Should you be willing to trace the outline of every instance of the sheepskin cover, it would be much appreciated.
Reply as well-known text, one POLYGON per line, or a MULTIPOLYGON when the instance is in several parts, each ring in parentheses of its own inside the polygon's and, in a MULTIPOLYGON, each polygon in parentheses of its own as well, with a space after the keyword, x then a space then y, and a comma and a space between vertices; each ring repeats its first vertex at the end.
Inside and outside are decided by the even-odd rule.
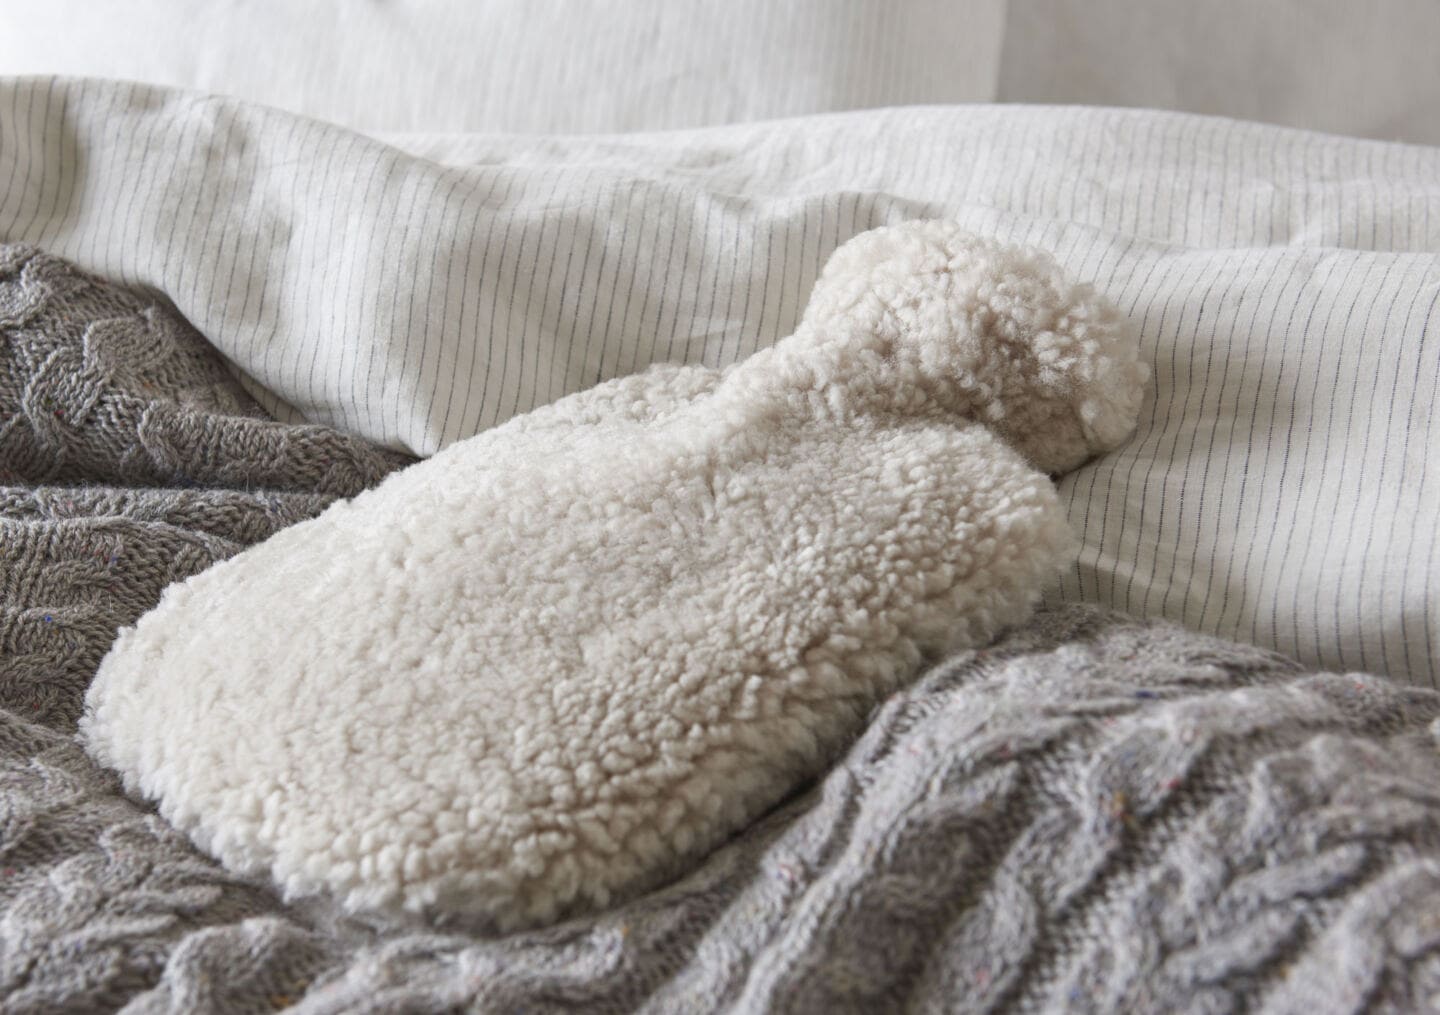
POLYGON ((1440 742, 1440 696, 1364 676, 1315 674, 1270 653, 1078 608, 1044 613, 994 647, 958 655, 887 699, 833 770, 710 855, 691 875, 612 910, 544 930, 490 938, 347 917, 324 906, 285 905, 262 881, 228 873, 95 765, 72 736, 88 681, 116 631, 156 602, 162 588, 369 484, 400 462, 328 428, 270 424, 224 395, 229 383, 198 337, 165 312, 35 253, 0 248, 0 930, 0 992, 6 1012, 102 1011, 175 1012, 294 1010, 311 1013, 499 1011, 564 1012, 979 1010, 1416 1012, 1440 992, 1440 742))
POLYGON ((666 365, 583 392, 463 443, 167 592, 157 610, 120 635, 92 685, 82 729, 91 752, 207 850, 237 870, 269 873, 290 898, 328 891, 352 909, 409 911, 511 929, 602 906, 675 875, 833 760, 876 703, 943 653, 984 643, 1026 617, 1072 541, 1047 471, 1064 471, 1124 438, 1133 426, 1144 380, 1130 329, 1090 287, 1071 285, 1047 256, 978 239, 945 222, 912 223, 859 236, 831 258, 796 335, 728 370, 666 365))

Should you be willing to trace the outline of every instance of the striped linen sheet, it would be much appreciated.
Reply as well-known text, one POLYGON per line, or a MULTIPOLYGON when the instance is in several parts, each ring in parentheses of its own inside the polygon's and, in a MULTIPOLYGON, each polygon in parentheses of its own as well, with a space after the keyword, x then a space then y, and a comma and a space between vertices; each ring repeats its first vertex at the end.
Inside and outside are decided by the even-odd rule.
MULTIPOLYGON (((1124 448, 1065 477, 1060 486, 1084 545, 1078 564, 1052 590, 1051 599, 1093 601, 1278 649, 1319 667, 1371 670, 1429 686, 1440 681, 1440 434, 1432 419, 1440 355, 1440 149, 1377 143, 1191 115, 1128 110, 998 106, 902 108, 670 133, 609 136, 401 136, 379 139, 248 103, 136 85, 67 78, 0 81, 0 240, 31 242, 109 276, 158 288, 225 353, 265 405, 282 418, 324 420, 423 455, 560 396, 663 359, 729 364, 789 332, 827 255, 849 236, 878 225, 943 214, 986 234, 1048 248, 1075 275, 1092 280, 1133 318, 1156 375, 1136 435, 1124 448)), ((0 405, 0 456, 11 412, 0 405)))

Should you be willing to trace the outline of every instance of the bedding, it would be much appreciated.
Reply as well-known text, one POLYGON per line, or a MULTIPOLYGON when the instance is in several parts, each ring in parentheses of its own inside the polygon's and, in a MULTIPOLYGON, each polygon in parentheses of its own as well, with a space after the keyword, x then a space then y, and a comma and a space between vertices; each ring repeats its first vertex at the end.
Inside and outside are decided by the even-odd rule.
POLYGON ((175 0, 49 0, 0 5, 0 71, 130 79, 229 95, 366 131, 609 132, 697 127, 864 108, 931 103, 1070 103, 1168 108, 1390 140, 1440 144, 1440 62, 1431 59, 1431 40, 1440 34, 1440 8, 1428 0, 1370 0, 1366 4, 1299 0, 1148 0, 1142 7, 1124 0, 766 0, 383 0, 185 0, 179 17, 175 0))
POLYGON ((1421 1011, 1440 989, 1440 750, 1440 694, 1371 676, 1316 673, 1273 653, 1077 605, 1048 609, 992 646, 957 654, 887 700, 836 765, 674 882, 608 911, 544 930, 498 936, 344 916, 322 905, 284 905, 263 884, 220 868, 89 760, 72 735, 89 674, 119 628, 153 605, 167 581, 195 573, 379 480, 409 459, 324 426, 269 421, 235 389, 214 351, 151 292, 122 292, 41 254, 7 248, 0 264, 0 392, 7 414, 6 470, 0 508, 4 667, 0 691, 0 985, 7 1011, 255 1011, 342 1012, 771 1010, 813 1012, 886 1008, 1097 1011, 1134 1010, 1421 1011))
POLYGON ((908 109, 629 138, 393 137, 389 144, 273 110, 142 86, 44 79, 0 82, 0 241, 25 240, 62 258, 6 247, 0 329, 0 993, 12 1009, 395 1011, 509 1007, 594 1010, 931 1008, 1421 1010, 1437 991, 1436 699, 1435 680, 1435 457, 1437 153, 1188 116, 1105 110, 908 109), (888 698, 835 765, 677 879, 610 910, 539 931, 484 936, 455 925, 348 916, 319 901, 284 903, 260 880, 220 868, 86 756, 74 733, 88 684, 118 631, 158 603, 161 590, 382 481, 391 471, 545 403, 665 359, 721 368, 769 347, 799 321, 799 299, 834 248, 867 228, 942 214, 995 241, 1037 243, 1121 308, 1156 372, 1132 441, 1058 483, 1082 556, 1034 619, 989 648, 957 654, 888 698), (1261 648, 1109 612, 1108 603, 1258 643, 1261 648))
POLYGON ((297 4, 283 0, 184 0, 185 15, 177 17, 175 0, 131 0, 99 7, 84 0, 48 0, 31 8, 0 4, 0 74, 38 73, 127 79, 220 93, 371 132, 383 130, 580 132, 666 129, 897 104, 993 100, 1005 0, 905 0, 903 7, 892 0, 731 0, 723 4, 679 0, 318 0, 297 4))
POLYGON ((914 222, 857 236, 832 257, 796 333, 728 370, 664 366, 585 391, 468 440, 168 591, 158 608, 121 632, 91 684, 80 728, 89 753, 229 868, 270 876, 290 899, 325 892, 349 909, 457 916, 508 931, 603 907, 676 875, 830 763, 885 695, 910 682, 927 659, 986 643, 1027 616, 1072 542, 1049 477, 1115 446, 1132 430, 1146 374, 1119 313, 1040 254, 997 245, 942 222, 914 222))
POLYGON ((1093 281, 1134 323, 1156 375, 1134 440, 1059 484, 1083 552, 1046 600, 1092 602, 1277 649, 1313 666, 1373 671, 1432 687, 1440 678, 1440 481, 1440 430, 1432 426, 1440 353, 1433 331, 1440 308, 1440 151, 1149 111, 982 107, 885 110, 704 130, 618 137, 402 137, 393 145, 277 111, 162 89, 91 81, 23 80, 0 85, 0 239, 30 241, 109 277, 158 288, 223 353, 264 408, 279 419, 331 424, 424 456, 546 402, 665 360, 725 367, 791 332, 822 263, 849 236, 914 217, 951 217, 973 232, 1050 249, 1066 272, 1093 281))

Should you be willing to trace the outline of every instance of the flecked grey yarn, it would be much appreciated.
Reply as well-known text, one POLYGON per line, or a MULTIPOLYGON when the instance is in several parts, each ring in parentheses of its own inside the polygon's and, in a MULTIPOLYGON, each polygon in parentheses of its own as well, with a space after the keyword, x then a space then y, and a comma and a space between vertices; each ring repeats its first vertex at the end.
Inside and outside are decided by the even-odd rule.
POLYGON ((885 703, 830 774, 720 849, 684 879, 603 915, 509 938, 340 919, 320 905, 286 906, 265 885, 227 874, 89 761, 72 736, 86 684, 115 631, 156 602, 161 588, 375 481, 405 460, 329 428, 283 425, 260 417, 198 335, 155 300, 102 283, 32 249, 0 247, 0 866, 0 1011, 296 1012, 1133 1011, 1415 1012, 1440 1007, 1440 695, 1369 676, 1317 674, 1269 653, 1081 607, 1045 612, 989 649, 949 659, 885 703))
POLYGON ((265 418, 199 334, 153 299, 103 282, 31 247, 0 245, 0 537, 4 551, 0 563, 0 694, 27 719, 69 729, 77 717, 85 688, 118 627, 132 622, 155 603, 163 586, 197 572, 281 528, 318 513, 335 498, 359 492, 408 459, 327 427, 286 426, 265 418))

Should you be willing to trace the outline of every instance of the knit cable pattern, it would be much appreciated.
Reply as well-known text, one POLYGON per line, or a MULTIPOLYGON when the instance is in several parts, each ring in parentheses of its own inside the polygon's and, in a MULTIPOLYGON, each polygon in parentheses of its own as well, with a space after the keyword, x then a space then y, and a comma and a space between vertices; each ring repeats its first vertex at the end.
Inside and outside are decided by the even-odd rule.
POLYGON ((405 459, 328 428, 264 420, 201 338, 155 297, 110 286, 29 248, 0 248, 0 907, 0 1008, 7 1012, 96 1011, 169 1012, 716 1011, 1421 1011, 1440 1002, 1440 695, 1369 676, 1314 673, 1267 652, 1079 607, 1047 612, 989 649, 951 658, 887 701, 828 775, 721 848, 686 878, 613 911, 538 932, 489 939, 438 928, 341 920, 322 905, 287 906, 263 885, 225 873, 87 759, 72 734, 87 682, 116 631, 155 603, 162 588, 376 481, 405 459))

